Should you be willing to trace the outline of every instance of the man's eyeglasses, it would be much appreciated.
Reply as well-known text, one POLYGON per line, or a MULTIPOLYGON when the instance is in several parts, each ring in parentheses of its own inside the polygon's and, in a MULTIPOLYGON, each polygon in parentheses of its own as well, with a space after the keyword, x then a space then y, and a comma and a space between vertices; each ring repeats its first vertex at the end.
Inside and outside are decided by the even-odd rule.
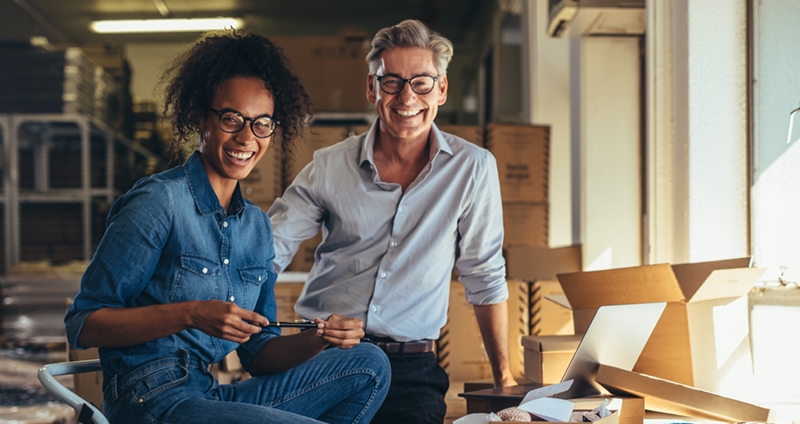
POLYGON ((406 82, 408 83, 414 93, 421 95, 430 93, 433 89, 438 78, 433 76, 423 75, 417 76, 410 79, 403 79, 397 76, 391 75, 385 75, 381 76, 376 76, 382 91, 388 94, 396 94, 401 92, 406 82))
POLYGON ((208 108, 219 115, 219 125, 222 130, 227 133, 236 133, 242 130, 247 120, 250 124, 251 129, 257 138, 266 138, 270 136, 274 133, 276 127, 279 122, 274 120, 269 114, 262 115, 254 118, 245 117, 238 111, 227 109, 219 110, 208 108))

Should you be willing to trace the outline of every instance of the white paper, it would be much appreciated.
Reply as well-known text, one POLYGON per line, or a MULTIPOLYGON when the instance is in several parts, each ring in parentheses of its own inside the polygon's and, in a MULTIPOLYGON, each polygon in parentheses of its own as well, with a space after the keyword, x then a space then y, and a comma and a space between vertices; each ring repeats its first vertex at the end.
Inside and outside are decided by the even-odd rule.
POLYGON ((519 406, 519 408, 535 415, 549 422, 568 422, 571 414, 574 408, 574 404, 567 400, 548 397, 558 393, 562 393, 571 387, 573 380, 568 380, 557 384, 547 386, 528 392, 519 406))
POLYGON ((520 405, 519 408, 536 415, 549 422, 568 422, 571 414, 574 408, 574 404, 568 400, 547 397, 536 399, 520 405))
POLYGON ((551 396, 555 394, 561 393, 569 389, 573 383, 572 379, 566 381, 552 385, 545 386, 534 390, 529 391, 523 399, 520 405, 524 404, 533 400, 540 398, 551 396))
POLYGON ((473 413, 460 418, 453 421, 453 424, 487 424, 493 422, 501 422, 502 420, 500 417, 493 413, 486 414, 482 413, 473 413))

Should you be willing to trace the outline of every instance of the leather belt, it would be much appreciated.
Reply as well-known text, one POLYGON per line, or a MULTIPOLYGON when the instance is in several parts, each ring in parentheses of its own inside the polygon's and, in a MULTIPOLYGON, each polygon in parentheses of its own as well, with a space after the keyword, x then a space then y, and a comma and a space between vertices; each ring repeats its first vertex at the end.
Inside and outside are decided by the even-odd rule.
POLYGON ((405 342, 398 342, 388 338, 379 337, 371 337, 367 336, 361 341, 376 345, 387 354, 410 354, 430 352, 434 351, 434 340, 424 340, 405 342))

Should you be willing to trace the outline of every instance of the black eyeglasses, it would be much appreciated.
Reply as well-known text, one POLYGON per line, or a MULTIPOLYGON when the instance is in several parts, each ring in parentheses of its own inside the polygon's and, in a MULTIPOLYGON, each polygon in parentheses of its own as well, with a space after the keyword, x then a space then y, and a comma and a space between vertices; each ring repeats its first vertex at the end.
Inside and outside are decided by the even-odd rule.
POLYGON ((438 78, 433 76, 424 75, 416 76, 410 79, 403 79, 397 76, 391 75, 376 76, 382 91, 388 94, 396 94, 401 92, 406 82, 408 83, 414 93, 421 95, 430 93, 433 89, 438 78))
POLYGON ((228 109, 219 110, 208 108, 219 115, 219 125, 222 130, 227 133, 236 133, 242 130, 247 120, 250 124, 251 129, 257 138, 267 138, 273 134, 279 121, 275 121, 269 114, 262 115, 254 118, 245 117, 239 111, 228 109))

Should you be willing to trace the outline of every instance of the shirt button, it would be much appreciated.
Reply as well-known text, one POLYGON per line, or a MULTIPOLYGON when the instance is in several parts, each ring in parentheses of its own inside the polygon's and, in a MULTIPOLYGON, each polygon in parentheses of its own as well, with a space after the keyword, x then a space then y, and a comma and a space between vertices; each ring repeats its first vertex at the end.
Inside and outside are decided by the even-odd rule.
POLYGON ((225 222, 223 222, 223 227, 228 227, 228 225, 227 221, 225 222))
POLYGON ((374 312, 377 312, 378 308, 375 306, 374 306, 370 309, 374 312))
POLYGON ((399 244, 397 242, 393 241, 390 243, 391 247, 395 247, 399 244))
POLYGON ((223 260, 223 264, 227 265, 228 263, 229 265, 229 261, 227 258, 223 260))
POLYGON ((207 274, 208 273, 208 269, 204 267, 201 271, 203 274, 207 274))
POLYGON ((262 281, 262 277, 260 275, 258 278, 258 281, 262 281))
POLYGON ((399 207, 398 210, 398 212, 402 212, 404 211, 404 207, 399 207))
POLYGON ((380 274, 381 278, 386 278, 387 274, 384 272, 383 272, 380 274))
POLYGON ((230 302, 232 302, 236 299, 235 298, 234 296, 230 296, 229 299, 230 302))

